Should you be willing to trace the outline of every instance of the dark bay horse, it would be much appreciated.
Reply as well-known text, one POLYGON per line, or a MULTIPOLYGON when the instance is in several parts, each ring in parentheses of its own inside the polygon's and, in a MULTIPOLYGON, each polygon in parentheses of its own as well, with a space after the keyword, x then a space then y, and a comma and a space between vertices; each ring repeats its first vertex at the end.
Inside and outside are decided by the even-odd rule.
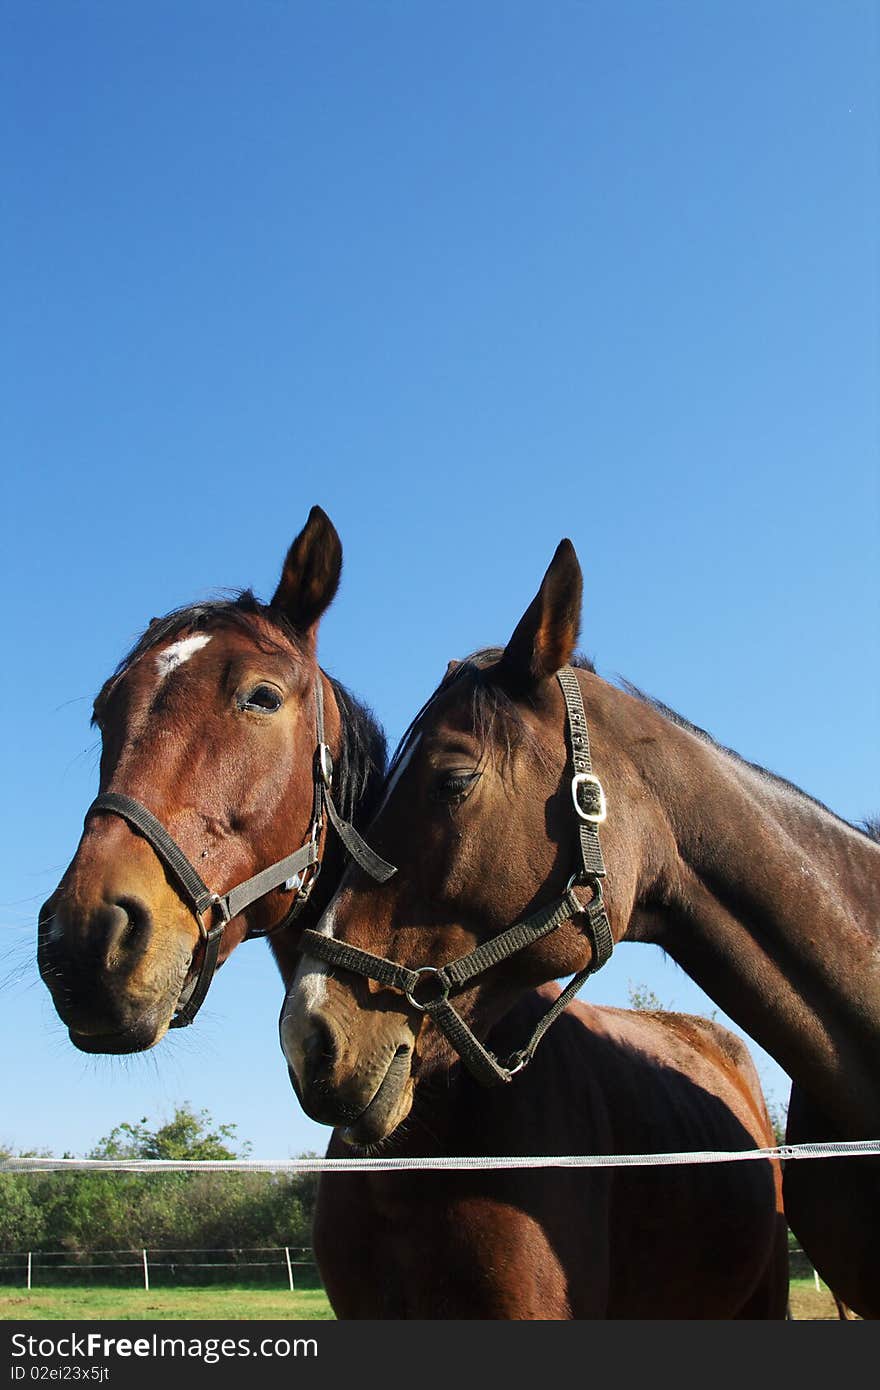
MULTIPOLYGON (((577 1170, 572 1168, 330 1174, 321 1178, 313 1240, 324 1284, 336 1315, 345 1319, 761 1319, 786 1317, 789 1260, 778 1163, 752 1161, 723 1164, 577 1170)), ((564 1013, 529 1069, 511 1088, 483 1089, 462 1069, 416 1085, 412 1110, 390 1149, 394 1156, 637 1153, 768 1147, 775 1141, 753 1063, 744 1045, 728 1031, 701 1017, 598 1008, 576 1001, 564 1013)), ((509 1050, 559 992, 553 985, 521 1000, 491 1035, 493 1045, 509 1050)), ((330 1155, 352 1154, 347 1141, 334 1134, 330 1155)))
POLYGON ((39 914, 39 969, 74 1045, 88 1053, 125 1053, 153 1047, 170 1027, 190 1023, 215 970, 246 936, 267 935, 285 984, 293 977, 299 933, 329 899, 345 860, 341 839, 328 825, 334 815, 343 835, 357 847, 356 831, 347 821, 369 815, 384 772, 385 739, 368 710, 319 668, 315 649, 319 624, 338 587, 343 557, 338 535, 324 512, 316 506, 287 554, 275 594, 267 606, 246 592, 235 601, 199 603, 154 620, 96 697, 93 718, 103 737, 99 795, 87 812, 82 839, 60 883, 39 914))
MULTIPOLYGON (((453 663, 401 746, 368 839, 399 871, 379 888, 353 868, 312 934, 285 1007, 284 1043, 303 1105, 314 1118, 343 1127, 360 1143, 378 1142, 405 1120, 418 1081, 449 1068, 454 1046, 489 1078, 497 1064, 480 1052, 491 1029, 529 989, 600 965, 613 941, 656 942, 789 1073, 793 1081, 788 1141, 880 1138, 880 844, 792 785, 747 762, 639 691, 611 686, 585 664, 570 667, 580 624, 582 577, 574 548, 564 540, 506 647, 453 663), (587 712, 584 728, 572 721, 570 682, 587 712), (596 772, 583 772, 586 727, 596 772), (523 921, 542 930, 520 940, 523 921)), ((880 1162, 862 1158, 790 1162, 784 1178, 786 1216, 815 1267, 840 1298, 865 1318, 880 1315, 880 1162)), ((516 1055, 516 1067, 532 1055, 528 1045, 516 1055)))

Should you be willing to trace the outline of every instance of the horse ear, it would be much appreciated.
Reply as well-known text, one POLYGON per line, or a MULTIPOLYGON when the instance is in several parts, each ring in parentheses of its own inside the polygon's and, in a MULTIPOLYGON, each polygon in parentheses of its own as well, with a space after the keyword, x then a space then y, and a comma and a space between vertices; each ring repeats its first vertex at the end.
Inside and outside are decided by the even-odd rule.
POLYGON ((537 594, 521 619, 505 649, 501 661, 502 671, 517 685, 533 685, 554 674, 570 661, 579 633, 583 585, 581 569, 571 540, 563 539, 558 546, 537 594))
POLYGON ((342 546, 337 532, 325 512, 319 506, 313 506, 305 525, 290 547, 284 563, 281 579, 269 606, 282 612, 297 630, 313 641, 318 623, 335 596, 340 580, 342 565, 342 546))

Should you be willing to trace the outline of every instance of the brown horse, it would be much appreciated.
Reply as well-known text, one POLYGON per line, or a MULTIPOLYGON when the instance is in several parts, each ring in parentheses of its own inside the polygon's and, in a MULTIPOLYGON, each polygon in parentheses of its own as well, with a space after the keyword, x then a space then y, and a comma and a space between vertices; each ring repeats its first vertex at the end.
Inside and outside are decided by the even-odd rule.
POLYGON ((293 976, 299 933, 329 899, 345 860, 340 841, 327 827, 333 815, 347 838, 356 833, 343 819, 369 814, 384 771, 385 741, 371 714, 317 666, 316 643, 319 622, 338 588, 343 552, 334 528, 318 507, 288 551, 276 593, 266 606, 247 591, 234 601, 196 604, 153 621, 94 701, 94 721, 103 735, 99 796, 87 812, 84 831, 72 862, 39 915, 39 969, 74 1045, 88 1053, 124 1053, 153 1047, 170 1027, 190 1022, 216 968, 246 936, 267 935, 285 983, 293 976), (336 769, 329 786, 329 753, 336 769))
MULTIPOLYGON (((316 656, 317 627, 338 585, 341 561, 338 537, 323 513, 316 509, 289 551, 277 591, 266 607, 246 593, 235 602, 194 605, 154 621, 101 690, 94 708, 103 743, 99 796, 88 811, 82 841, 61 883, 40 914, 40 969, 76 1046, 87 1052, 126 1052, 153 1046, 176 1022, 191 1022, 199 985, 209 986, 208 942, 212 932, 220 964, 247 935, 267 934, 286 983, 291 979, 298 935, 327 903, 343 867, 340 842, 315 815, 315 747, 319 738, 316 698, 320 689, 327 739, 337 772, 331 785, 343 815, 358 821, 371 813, 384 759, 384 739, 367 712, 319 669, 316 656), (315 861, 307 857, 296 884, 289 861, 315 840, 315 861), (322 877, 295 921, 319 861, 322 877)), ((711 1279, 689 1307, 762 1310, 774 1304, 777 1274, 760 1267, 773 1191, 768 1165, 752 1165, 734 1181, 735 1232, 712 1225, 736 1266, 720 1295, 711 1279), (758 1231, 743 1262, 737 1242, 743 1230, 758 1231)), ((706 1107, 697 1105, 697 1078, 681 1076, 680 1057, 697 1045, 656 1030, 681 1107, 682 1121, 666 1142, 762 1142, 750 1078, 735 1075, 735 1061, 722 1057, 715 1069, 699 1048, 709 1101, 729 1128, 701 1124, 706 1107)), ((610 1180, 582 1173, 580 1183, 567 1174, 551 1186, 594 1197, 610 1180)), ((631 1046, 625 1030, 606 1021, 604 1060, 622 1057, 631 1046)), ((602 1108, 590 1142, 621 1142, 627 1129, 610 1130, 602 1108)), ((540 1194, 534 1173, 517 1184, 526 1205, 540 1194)), ((348 1268, 325 1251, 322 1262, 330 1277, 344 1278, 348 1268)), ((325 1195, 321 1205, 324 1247, 334 1207, 325 1195)), ((653 1104, 645 1097, 633 1111, 645 1123, 653 1104)), ((559 1043, 584 1032, 567 1019, 559 1043)), ((584 1307, 584 1292, 572 1295, 573 1307, 584 1307)), ((535 1145, 547 1144, 540 1123, 535 1145)))
MULTIPOLYGON (((316 1257, 333 1310, 339 1318, 396 1319, 752 1319, 785 1318, 788 1287, 787 1237, 778 1163, 753 1161, 727 1164, 594 1169, 547 1168, 322 1175, 314 1231, 316 1257)), ((416 1086, 411 1114, 393 1144, 394 1156, 641 1153, 765 1147, 775 1142, 754 1065, 739 1038, 701 1017, 600 1008, 570 1004, 527 1073, 512 1087, 485 1091, 460 1069, 416 1086)), ((509 1049, 560 991, 547 986, 523 999, 492 1034, 492 1044, 509 1049)), ((330 1155, 352 1153, 345 1140, 334 1134, 330 1155)))
MULTIPOLYGON (((400 871, 378 889, 355 869, 347 876, 308 944, 285 1008, 284 1041, 303 1105, 314 1118, 344 1127, 357 1143, 377 1142, 403 1122, 412 1102, 415 1080, 449 1068, 451 1039, 485 1079, 505 1079, 530 1058, 536 1039, 505 1070, 481 1045, 494 1025, 532 987, 601 964, 613 941, 656 942, 791 1075, 789 1142, 880 1137, 880 959, 877 910, 880 845, 788 783, 719 746, 709 736, 635 690, 614 688, 585 664, 570 668, 580 621, 582 578, 573 546, 564 540, 507 646, 453 664, 401 746, 369 839, 400 871), (585 730, 575 723, 563 682, 580 692, 598 777, 584 767, 585 730)), ((849 1306, 865 1317, 880 1315, 880 1164, 872 1158, 790 1162, 785 1171, 786 1216, 816 1268, 849 1306)))

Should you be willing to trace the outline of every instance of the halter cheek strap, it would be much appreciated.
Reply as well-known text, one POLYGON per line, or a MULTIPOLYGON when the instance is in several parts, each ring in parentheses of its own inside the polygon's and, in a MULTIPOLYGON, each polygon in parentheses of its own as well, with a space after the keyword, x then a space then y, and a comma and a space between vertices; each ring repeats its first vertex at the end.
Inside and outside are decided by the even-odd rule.
POLYGON ((425 966, 410 969, 312 930, 302 933, 303 952, 401 991, 414 1009, 429 1015, 440 1027, 475 1078, 484 1086, 508 1082, 529 1063, 548 1028, 558 1018, 587 979, 611 957, 614 941, 604 902, 602 882, 606 872, 597 828, 606 818, 606 801, 601 784, 592 770, 588 733, 581 691, 574 671, 567 666, 557 674, 565 701, 574 772, 571 781, 571 797, 578 820, 579 863, 560 898, 443 967, 425 966), (450 994, 460 992, 477 976, 552 932, 564 922, 583 913, 592 949, 590 964, 574 976, 540 1020, 526 1046, 502 1063, 483 1045, 449 1002, 450 994), (592 899, 584 905, 574 894, 575 885, 592 888, 592 899))

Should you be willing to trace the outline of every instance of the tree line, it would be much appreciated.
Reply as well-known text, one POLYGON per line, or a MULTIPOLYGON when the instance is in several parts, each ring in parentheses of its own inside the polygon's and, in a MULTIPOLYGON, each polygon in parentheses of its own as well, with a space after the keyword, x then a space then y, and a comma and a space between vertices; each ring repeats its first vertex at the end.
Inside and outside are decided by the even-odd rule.
MULTIPOLYGON (((242 1248, 309 1245, 318 1175, 234 1172, 148 1173, 89 1172, 0 1174, 0 1252, 113 1250, 242 1248)), ((207 1111, 181 1105, 168 1122, 150 1129, 146 1117, 136 1124, 120 1123, 86 1157, 100 1159, 168 1159, 229 1160, 248 1156, 251 1145, 237 1141, 235 1125, 216 1125, 207 1111)), ((49 1153, 20 1152, 20 1156, 52 1157, 49 1153)), ((7 1150, 0 1150, 0 1157, 14 1156, 7 1150)))

